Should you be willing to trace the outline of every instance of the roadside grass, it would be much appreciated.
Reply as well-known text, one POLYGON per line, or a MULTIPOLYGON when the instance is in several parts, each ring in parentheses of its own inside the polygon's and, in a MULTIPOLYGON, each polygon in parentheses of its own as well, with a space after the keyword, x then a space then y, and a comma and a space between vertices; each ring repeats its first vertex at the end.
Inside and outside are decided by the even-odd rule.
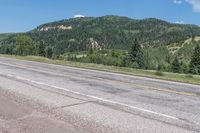
POLYGON ((130 75, 132 75, 146 77, 158 79, 168 80, 173 81, 182 82, 194 84, 200 84, 200 75, 195 75, 181 74, 165 72, 158 72, 155 70, 145 70, 130 68, 123 67, 109 66, 99 64, 87 63, 74 62, 61 60, 57 60, 49 59, 44 57, 32 56, 24 56, 6 55, 0 55, 0 57, 4 57, 18 59, 32 61, 47 63, 52 64, 62 65, 74 67, 89 69, 104 71, 118 73, 130 75))

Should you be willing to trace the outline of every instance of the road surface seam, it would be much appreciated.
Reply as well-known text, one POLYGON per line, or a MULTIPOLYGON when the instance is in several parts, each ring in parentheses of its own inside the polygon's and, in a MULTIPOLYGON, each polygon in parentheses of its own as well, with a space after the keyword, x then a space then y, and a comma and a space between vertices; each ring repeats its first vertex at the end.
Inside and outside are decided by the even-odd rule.
POLYGON ((51 110, 55 110, 63 108, 71 107, 81 105, 92 102, 93 101, 87 101, 85 102, 77 103, 69 105, 61 106, 53 108, 51 108, 51 110))
MULTIPOLYGON (((161 120, 153 118, 154 117, 150 117, 150 118, 145 115, 140 114, 143 112, 141 110, 136 113, 131 112, 134 111, 134 110, 131 111, 131 108, 124 108, 123 106, 119 106, 118 110, 122 110, 121 111, 135 115, 138 115, 145 118, 150 119, 164 123, 169 125, 173 125, 173 124, 161 120)), ((9 79, 13 79, 20 82, 25 83, 29 84, 27 85, 32 85, 37 87, 38 86, 33 84, 38 84, 38 83, 34 83, 37 81, 32 81, 30 82, 29 80, 25 79, 22 77, 16 77, 15 75, 7 74, 2 74, 0 71, 0 75, 9 79)), ((178 122, 182 123, 181 125, 179 124, 175 124, 174 122, 174 126, 175 126, 189 130, 193 131, 200 132, 200 130, 199 129, 195 127, 193 129, 193 125, 190 129, 187 124, 181 122, 182 120, 183 119, 179 119, 178 122)), ((106 102, 99 100, 95 101, 88 101, 92 103, 97 103, 101 105, 105 105, 109 107, 111 106, 115 108, 116 106, 116 104, 110 104, 106 102)), ((48 85, 39 83, 40 84, 38 85, 46 86, 52 88, 53 88, 55 87, 52 87, 48 85)), ((65 91, 68 92, 66 90, 62 90, 64 93, 65 91)), ((41 89, 44 90, 49 90, 47 89, 41 89)), ((58 89, 58 88, 55 88, 55 89, 59 90, 58 89)), ((73 95, 73 92, 69 92, 72 93, 73 95)), ((147 115, 149 114, 147 113, 146 113, 147 115)), ((63 93, 58 93, 61 94, 63 93)), ((137 111, 136 109, 135 111, 137 111)))
POLYGON ((78 98, 73 96, 69 96, 68 94, 64 94, 60 92, 53 90, 48 89, 44 89, 38 86, 34 85, 29 82, 21 80, 11 77, 7 75, 2 75, 1 71, 0 74, 1 76, 12 80, 19 81, 20 82, 28 85, 36 88, 40 90, 46 91, 52 93, 54 93, 64 96, 74 99, 84 101, 88 101, 82 98, 78 98))
MULTIPOLYGON (((107 81, 109 84, 109 82, 120 83, 118 82, 123 83, 129 85, 134 85, 135 87, 139 87, 140 89, 147 90, 153 90, 157 91, 170 93, 173 94, 188 96, 194 96, 200 98, 194 93, 182 91, 176 91, 169 89, 165 88, 151 87, 143 85, 140 85, 124 81, 119 80, 103 79, 105 78, 96 77, 92 77, 92 79, 96 80, 107 81)), ((48 74, 59 76, 63 76, 66 77, 70 75, 60 74, 44 71, 38 70, 36 70, 32 68, 28 68, 24 66, 20 65, 21 66, 17 66, 12 64, 3 63, 0 63, 0 64, 9 66, 13 67, 22 68, 20 69, 25 69, 37 72, 48 74)), ((74 76, 78 79, 83 79, 85 79, 80 77, 78 78, 77 77, 77 75, 72 75, 74 76)))
POLYGON ((151 114, 152 114, 166 118, 175 120, 179 120, 179 118, 172 116, 164 114, 149 110, 142 108, 138 108, 140 107, 133 106, 126 104, 114 101, 113 101, 106 99, 98 97, 91 95, 84 94, 76 91, 74 91, 64 88, 52 85, 49 85, 45 83, 35 81, 21 77, 9 74, 5 74, 1 72, 0 73, 2 75, 3 75, 13 78, 20 80, 29 82, 40 85, 44 85, 52 88, 56 88, 56 89, 65 91, 79 95, 94 99, 96 99, 96 100, 104 102, 109 103, 116 105, 118 105, 132 109, 144 112, 151 114))

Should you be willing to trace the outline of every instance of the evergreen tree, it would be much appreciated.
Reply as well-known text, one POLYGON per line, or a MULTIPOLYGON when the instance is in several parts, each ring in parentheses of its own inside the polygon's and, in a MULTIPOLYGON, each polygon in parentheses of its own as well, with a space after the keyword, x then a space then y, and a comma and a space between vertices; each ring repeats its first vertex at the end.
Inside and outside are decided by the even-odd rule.
POLYGON ((48 58, 52 58, 53 53, 53 49, 50 47, 46 47, 45 52, 45 56, 48 58))
POLYGON ((180 65, 181 63, 181 72, 184 73, 188 73, 188 66, 189 68, 188 64, 183 61, 181 61, 180 65))
POLYGON ((191 61, 189 66, 190 70, 189 69, 190 73, 195 74, 200 74, 200 46, 198 45, 197 45, 192 56, 191 61))
POLYGON ((93 48, 90 47, 88 50, 88 51, 87 55, 91 55, 95 53, 94 52, 93 48))
POLYGON ((144 68, 144 57, 142 49, 140 45, 141 44, 139 44, 137 39, 135 39, 133 44, 129 52, 129 58, 131 62, 136 63, 138 64, 139 68, 144 68))
POLYGON ((45 54, 45 45, 43 41, 42 41, 36 45, 36 54, 39 56, 45 56, 46 52, 45 54))
POLYGON ((176 73, 180 73, 181 65, 177 57, 176 57, 172 63, 172 64, 171 68, 172 72, 176 73))

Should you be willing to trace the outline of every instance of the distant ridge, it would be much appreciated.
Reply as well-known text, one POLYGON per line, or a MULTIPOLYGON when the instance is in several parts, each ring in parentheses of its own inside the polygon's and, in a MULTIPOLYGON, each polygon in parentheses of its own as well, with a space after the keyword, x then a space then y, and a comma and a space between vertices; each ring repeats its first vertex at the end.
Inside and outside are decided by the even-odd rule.
MULTIPOLYGON (((31 31, 23 34, 30 36, 34 41, 41 41, 48 45, 53 47, 62 53, 72 51, 82 51, 86 50, 89 43, 92 39, 99 47, 107 48, 108 49, 112 48, 123 49, 128 49, 132 43, 135 38, 137 38, 140 44, 144 47, 152 47, 165 46, 174 43, 189 39, 196 36, 200 36, 200 27, 195 25, 170 23, 159 19, 153 18, 149 18, 140 20, 136 19, 132 19, 127 17, 108 15, 110 16, 94 17, 87 17, 66 19, 54 22, 47 23, 39 26, 31 31)), ((12 40, 13 36, 7 40, 7 43, 9 39, 12 40)))

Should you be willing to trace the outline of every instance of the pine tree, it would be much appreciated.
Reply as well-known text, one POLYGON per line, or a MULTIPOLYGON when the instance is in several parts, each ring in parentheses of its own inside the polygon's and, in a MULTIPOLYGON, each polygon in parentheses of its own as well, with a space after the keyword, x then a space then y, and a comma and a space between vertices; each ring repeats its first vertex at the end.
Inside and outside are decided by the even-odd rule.
POLYGON ((46 47, 45 52, 45 56, 48 58, 52 58, 53 53, 53 49, 50 47, 46 47))
POLYGON ((139 50, 140 52, 141 48, 139 44, 137 39, 135 39, 131 48, 129 52, 129 56, 131 61, 134 62, 136 62, 137 58, 136 60, 139 50))
POLYGON ((171 68, 172 72, 176 73, 180 73, 181 65, 177 57, 176 57, 173 62, 171 68))
POLYGON ((94 54, 94 52, 93 48, 89 48, 88 51, 87 55, 89 56, 90 55, 94 54))
POLYGON ((45 45, 43 41, 41 41, 37 44, 36 48, 36 52, 38 56, 45 56, 45 45))
POLYGON ((181 66, 181 72, 184 73, 188 73, 188 70, 189 66, 187 65, 188 64, 183 61, 182 60, 180 64, 181 66))
POLYGON ((137 39, 135 39, 133 44, 129 52, 129 58, 131 62, 136 63, 138 64, 139 68, 144 68, 144 57, 142 49, 140 45, 141 44, 139 44, 137 39))
POLYGON ((197 45, 192 56, 191 61, 189 66, 190 70, 189 69, 190 73, 195 74, 200 74, 200 46, 198 45, 197 45))

